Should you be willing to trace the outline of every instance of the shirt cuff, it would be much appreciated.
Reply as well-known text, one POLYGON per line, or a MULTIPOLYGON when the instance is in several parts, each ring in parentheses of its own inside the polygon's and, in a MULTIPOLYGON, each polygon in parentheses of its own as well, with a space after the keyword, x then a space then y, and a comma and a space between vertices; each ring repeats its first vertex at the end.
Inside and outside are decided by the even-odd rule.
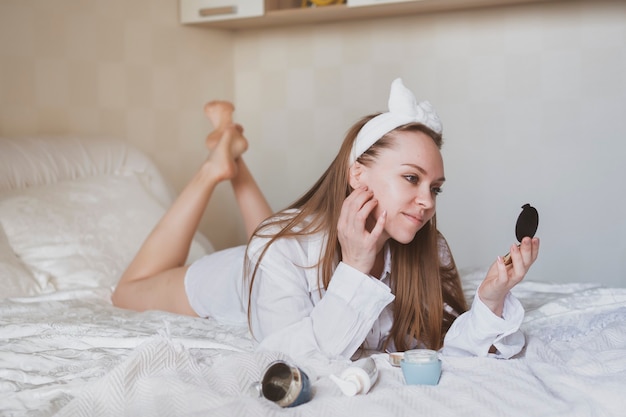
POLYGON ((475 317, 475 329, 485 334, 492 334, 498 339, 509 335, 517 331, 521 325, 524 317, 524 310, 521 302, 509 292, 505 298, 502 317, 498 316, 489 309, 480 298, 477 290, 476 292, 472 307, 475 317))
MULTIPOLYGON (((345 301, 348 305, 355 306, 360 306, 384 303, 383 308, 395 298, 388 286, 379 280, 375 279, 344 263, 340 262, 337 267, 327 290, 328 293, 332 293, 345 301)), ((357 311, 363 309, 356 307, 357 311)))
POLYGON ((497 349, 495 356, 499 358, 509 358, 518 353, 523 347, 525 342, 523 333, 519 329, 524 317, 524 311, 520 302, 510 293, 506 295, 503 312, 503 317, 499 317, 490 310, 480 299, 477 291, 470 310, 457 317, 446 335, 442 352, 447 355, 458 356, 472 355, 477 356, 489 356, 489 350, 492 345, 497 349))
POLYGON ((523 334, 519 329, 523 321, 524 315, 524 310, 520 301, 509 292, 505 298, 502 317, 499 317, 490 310, 482 301, 478 295, 477 291, 472 308, 474 309, 475 315, 475 327, 479 332, 489 336, 492 340, 492 344, 496 349, 495 357, 508 359, 520 352, 525 343, 525 338, 523 334))

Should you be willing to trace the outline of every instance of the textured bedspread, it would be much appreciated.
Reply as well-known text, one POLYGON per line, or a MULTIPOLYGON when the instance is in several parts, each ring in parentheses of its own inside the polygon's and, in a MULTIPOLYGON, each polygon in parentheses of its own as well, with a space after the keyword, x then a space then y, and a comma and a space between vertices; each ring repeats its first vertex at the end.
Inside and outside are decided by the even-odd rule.
POLYGON ((212 320, 196 319, 159 312, 134 313, 114 308, 108 303, 108 291, 89 290, 57 293, 52 295, 0 301, 0 415, 69 416, 160 416, 209 415, 214 416, 261 415, 326 416, 335 415, 392 416, 622 416, 626 405, 626 289, 607 289, 581 285, 555 286, 528 282, 520 285, 516 292, 528 309, 523 328, 527 337, 527 349, 517 358, 508 361, 485 358, 443 358, 443 376, 438 386, 405 386, 399 368, 390 367, 384 354, 375 356, 380 370, 380 379, 367 395, 350 398, 343 396, 326 375, 333 369, 333 364, 320 371, 314 383, 315 394, 311 402, 292 409, 281 409, 266 400, 250 395, 250 385, 257 380, 268 363, 283 356, 276 353, 255 353, 246 329, 222 327, 212 320))
POLYGON ((0 415, 15 415, 44 416, 51 415, 84 390, 86 382, 102 378, 118 366, 122 366, 127 357, 139 347, 161 335, 168 335, 170 339, 191 352, 198 353, 194 357, 198 364, 209 364, 218 356, 235 352, 250 351, 254 348, 246 328, 225 328, 210 320, 200 319, 153 311, 137 313, 116 308, 109 303, 110 292, 106 290, 80 290, 55 293, 51 295, 0 301, 0 415))

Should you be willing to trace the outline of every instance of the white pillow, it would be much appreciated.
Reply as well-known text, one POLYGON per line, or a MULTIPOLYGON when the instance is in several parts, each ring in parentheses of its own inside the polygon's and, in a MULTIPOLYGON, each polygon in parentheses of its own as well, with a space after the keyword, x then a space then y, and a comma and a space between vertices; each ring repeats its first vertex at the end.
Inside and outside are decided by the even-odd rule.
MULTIPOLYGON (((0 195, 0 222, 14 251, 24 264, 31 269, 42 288, 50 287, 59 290, 87 287, 104 287, 113 288, 147 236, 166 210, 146 189, 136 175, 103 175, 16 190, 0 195)), ((190 253, 189 262, 207 253, 195 240, 190 253)))
POLYGON ((40 293, 42 290, 41 286, 30 271, 26 267, 16 256, 10 245, 3 229, 0 224, 0 299, 8 297, 18 297, 34 295, 40 293))

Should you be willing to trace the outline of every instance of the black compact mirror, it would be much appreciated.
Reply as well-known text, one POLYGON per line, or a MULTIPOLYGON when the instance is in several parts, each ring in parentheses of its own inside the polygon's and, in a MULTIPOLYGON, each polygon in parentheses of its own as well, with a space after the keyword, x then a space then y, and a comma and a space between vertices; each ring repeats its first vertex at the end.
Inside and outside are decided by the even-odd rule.
MULTIPOLYGON (((518 217, 515 229, 516 238, 520 244, 524 237, 534 237, 538 227, 539 220, 538 211, 528 203, 522 206, 522 211, 518 217)), ((510 254, 509 252, 503 259, 506 266, 512 262, 510 254)))

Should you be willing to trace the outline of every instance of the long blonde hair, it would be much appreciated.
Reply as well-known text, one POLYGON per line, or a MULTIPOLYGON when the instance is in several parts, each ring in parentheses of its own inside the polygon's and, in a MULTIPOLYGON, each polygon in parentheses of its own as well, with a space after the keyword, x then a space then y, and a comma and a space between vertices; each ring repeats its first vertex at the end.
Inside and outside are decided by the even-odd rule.
MULTIPOLYGON (((436 228, 436 215, 423 226, 410 243, 401 244, 391 239, 389 241, 392 262, 390 284, 395 297, 394 306, 394 320, 390 335, 385 344, 392 340, 399 351, 413 347, 416 341, 430 349, 439 349, 442 345, 445 334, 456 317, 467 309, 458 272, 446 241, 436 228)), ((348 182, 349 158, 354 140, 364 124, 377 115, 370 115, 355 123, 348 132, 334 161, 313 186, 301 197, 288 207, 259 226, 253 236, 269 238, 255 265, 246 265, 246 274, 249 278, 250 299, 258 268, 269 246, 279 239, 324 233, 327 242, 317 266, 320 288, 327 289, 335 269, 341 258, 341 248, 339 243, 337 226, 343 201, 353 191, 348 182), (277 225, 279 231, 270 235, 264 230, 276 230, 277 225)), ((392 133, 396 131, 421 131, 433 139, 439 149, 442 145, 442 137, 422 124, 414 123, 397 128, 379 140, 356 160, 367 166, 375 161, 380 150, 392 145, 392 133)), ((250 321, 251 303, 248 299, 248 316, 250 321)))

